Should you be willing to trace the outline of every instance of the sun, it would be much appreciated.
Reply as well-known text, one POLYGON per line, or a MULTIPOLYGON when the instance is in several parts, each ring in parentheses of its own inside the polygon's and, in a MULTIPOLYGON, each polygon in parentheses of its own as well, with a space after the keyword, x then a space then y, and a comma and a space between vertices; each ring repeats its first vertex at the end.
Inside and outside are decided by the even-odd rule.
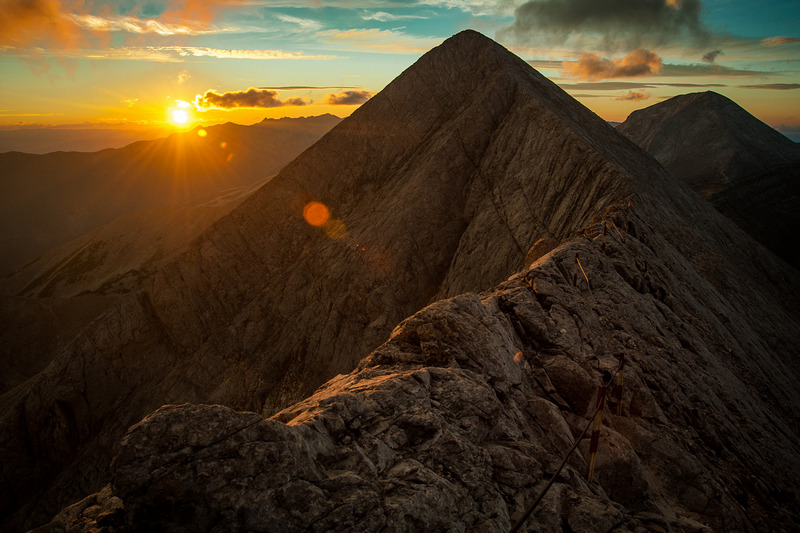
POLYGON ((174 124, 181 126, 187 124, 189 121, 189 114, 186 110, 182 109, 176 109, 171 111, 171 119, 174 124))

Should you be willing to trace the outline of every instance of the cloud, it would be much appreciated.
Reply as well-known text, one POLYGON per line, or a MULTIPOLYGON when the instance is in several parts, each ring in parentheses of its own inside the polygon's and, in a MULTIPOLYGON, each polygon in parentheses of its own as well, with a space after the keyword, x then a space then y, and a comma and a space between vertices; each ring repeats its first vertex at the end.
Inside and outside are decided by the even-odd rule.
POLYGON ((782 90, 791 90, 800 89, 800 84, 794 83, 789 84, 785 83, 777 83, 773 84, 747 85, 742 85, 736 86, 740 88, 753 89, 759 89, 782 90))
POLYGON ((60 49, 74 49, 91 41, 93 36, 115 32, 129 33, 137 35, 152 34, 165 36, 180 35, 199 35, 251 31, 255 29, 230 26, 217 27, 211 24, 218 12, 235 4, 211 0, 172 0, 149 2, 142 6, 135 2, 126 2, 133 6, 126 9, 125 2, 95 2, 83 0, 0 0, 0 46, 26 47, 32 45, 39 45, 60 49), (111 14, 116 9, 126 12, 123 14, 111 14))
POLYGON ((716 59, 718 56, 723 54, 724 53, 720 50, 715 50, 707 53, 703 55, 701 59, 705 62, 708 63, 714 63, 716 59))
POLYGON ((513 24, 501 31, 500 35, 512 36, 519 42, 538 42, 551 45, 569 43, 578 46, 587 46, 601 47, 606 50, 628 49, 659 46, 669 43, 687 43, 697 46, 705 44, 709 39, 711 34, 700 19, 701 5, 699 0, 666 1, 662 0, 528 0, 515 10, 513 24))
POLYGON ((207 57, 212 57, 222 59, 303 59, 326 60, 337 58, 336 56, 328 55, 309 55, 302 52, 290 52, 279 50, 258 50, 224 49, 204 47, 162 47, 166 50, 172 50, 182 56, 207 57))
POLYGON ((73 24, 63 17, 61 11, 61 3, 57 0, 5 0, 0 3, 0 45, 23 46, 34 42, 51 41, 61 46, 76 47, 80 38, 73 24))
POLYGON ((322 28, 322 24, 316 20, 308 19, 304 19, 288 15, 282 14, 278 14, 277 17, 280 20, 287 23, 294 24, 299 26, 301 30, 310 31, 316 31, 322 28))
POLYGON ((265 87, 259 87, 259 89, 280 90, 320 90, 329 89, 357 89, 357 87, 331 86, 306 86, 296 85, 294 86, 265 87))
POLYGON ((769 47, 773 47, 785 45, 789 44, 800 43, 800 38, 796 37, 777 37, 762 39, 761 43, 769 47))
POLYGON ((704 84, 682 83, 650 83, 613 81, 615 82, 583 82, 568 84, 558 84, 567 91, 582 90, 608 91, 625 90, 651 89, 659 87, 694 88, 725 87, 727 85, 712 83, 704 84))
POLYGON ((669 64, 665 64, 661 73, 663 77, 681 77, 704 76, 740 77, 761 76, 768 76, 775 75, 775 72, 749 70, 737 69, 716 64, 693 64, 687 65, 669 64))
POLYGON ((616 97, 615 100, 626 101, 641 101, 649 99, 652 96, 646 91, 628 91, 627 94, 616 97))
POLYGON ((178 74, 177 78, 177 82, 178 84, 182 84, 186 81, 191 77, 189 72, 188 69, 184 69, 178 74))
POLYGON ((292 98, 280 100, 276 91, 265 89, 250 88, 243 91, 226 92, 221 94, 212 90, 208 90, 204 95, 196 95, 194 102, 195 107, 199 109, 208 109, 261 108, 270 108, 288 106, 303 106, 312 103, 308 100, 303 98, 292 98))
POLYGON ((398 15, 380 11, 372 13, 365 13, 361 16, 363 20, 371 21, 372 20, 380 22, 385 22, 401 20, 422 19, 429 19, 430 17, 422 15, 398 15))
POLYGON ((238 28, 219 28, 202 23, 173 23, 163 22, 153 19, 140 19, 136 17, 128 16, 102 17, 91 15, 68 14, 63 17, 79 27, 95 32, 115 32, 119 31, 137 34, 157 34, 162 36, 183 35, 203 35, 238 31, 238 28))
POLYGON ((317 36, 328 42, 354 49, 388 53, 404 53, 417 54, 426 52, 442 42, 442 38, 422 37, 410 36, 398 31, 373 29, 356 29, 342 30, 335 29, 317 32, 317 36))
POLYGON ((482 16, 509 12, 516 3, 512 0, 419 0, 419 4, 451 9, 458 9, 464 12, 477 16, 482 16))
POLYGON ((663 64, 661 58, 652 51, 637 49, 621 59, 611 59, 601 58, 595 53, 585 53, 581 55, 578 61, 563 61, 563 75, 586 79, 598 79, 642 76, 656 74, 661 71, 663 64))
MULTIPOLYGON (((329 60, 338 57, 331 55, 309 55, 302 52, 291 52, 279 50, 253 50, 223 49, 204 47, 174 46, 153 46, 135 47, 125 46, 118 48, 92 49, 72 49, 46 50, 39 48, 13 48, 0 46, 2 52, 12 54, 27 60, 44 60, 45 56, 68 57, 96 60, 126 60, 168 62, 178 62, 187 57, 209 57, 220 59, 280 60, 286 59, 299 60, 329 60)), ((179 84, 184 73, 180 73, 176 79, 179 84)), ((189 78, 185 76, 183 81, 189 78)))
POLYGON ((374 95, 374 94, 363 90, 349 90, 340 92, 337 94, 332 93, 328 94, 324 97, 323 102, 330 105, 361 105, 374 95))

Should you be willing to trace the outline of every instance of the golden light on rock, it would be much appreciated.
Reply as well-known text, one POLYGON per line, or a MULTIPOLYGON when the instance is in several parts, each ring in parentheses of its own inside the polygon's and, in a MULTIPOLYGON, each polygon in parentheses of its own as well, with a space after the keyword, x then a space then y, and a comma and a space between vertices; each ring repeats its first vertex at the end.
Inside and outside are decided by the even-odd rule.
POLYGON ((303 210, 303 217, 310 225, 318 227, 324 226, 330 217, 330 211, 325 205, 319 202, 314 201, 307 203, 303 210))

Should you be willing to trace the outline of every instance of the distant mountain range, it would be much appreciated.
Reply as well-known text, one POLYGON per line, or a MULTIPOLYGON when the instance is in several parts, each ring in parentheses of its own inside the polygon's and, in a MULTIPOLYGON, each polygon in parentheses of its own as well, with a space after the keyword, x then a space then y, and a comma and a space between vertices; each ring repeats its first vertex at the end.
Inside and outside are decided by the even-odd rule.
POLYGON ((800 269, 800 249, 794 244, 800 230, 800 146, 760 121, 729 99, 710 91, 678 96, 633 113, 617 129, 638 144, 660 162, 675 176, 688 185, 757 240, 794 266, 800 269))
POLYGON ((252 126, 227 124, 175 134, 163 139, 137 142, 120 149, 109 149, 94 153, 60 152, 41 155, 12 152, 0 154, 0 260, 0 274, 17 269, 52 248, 111 222, 118 217, 136 210, 171 206, 189 207, 215 201, 218 196, 231 189, 246 187, 273 174, 312 144, 341 119, 331 115, 296 119, 269 119, 252 126))
MULTIPOLYGON (((140 278, 120 276, 118 247, 102 228, 67 254, 53 255, 26 284, 28 304, 48 301, 108 307, 80 330, 66 320, 49 359, 40 344, 16 342, 4 358, 25 359, 28 345, 47 366, 0 395, 0 514, 6 531, 42 526, 67 530, 173 531, 509 531, 547 486, 551 487, 523 531, 748 531, 799 527, 800 447, 797 341, 800 336, 800 272, 777 258, 672 175, 659 162, 509 51, 474 31, 464 31, 432 50, 165 262, 157 262, 140 278), (594 479, 587 481, 589 443, 583 440, 602 383, 618 387, 609 391, 594 479), (115 288, 113 303, 102 302, 104 287, 115 288), (624 354, 624 380, 614 380, 624 354)), ((174 189, 188 197, 220 194, 213 178, 200 195, 189 171, 174 189)), ((36 333, 35 308, 16 313, 20 335, 36 333)))
POLYGON ((59 151, 69 151, 94 152, 110 148, 121 148, 136 141, 154 140, 165 136, 170 133, 163 128, 142 128, 130 129, 122 127, 118 128, 106 128, 98 127, 84 128, 78 127, 72 128, 62 127, 18 128, 7 128, 0 128, 0 153, 14 151, 35 154, 44 154, 59 151))

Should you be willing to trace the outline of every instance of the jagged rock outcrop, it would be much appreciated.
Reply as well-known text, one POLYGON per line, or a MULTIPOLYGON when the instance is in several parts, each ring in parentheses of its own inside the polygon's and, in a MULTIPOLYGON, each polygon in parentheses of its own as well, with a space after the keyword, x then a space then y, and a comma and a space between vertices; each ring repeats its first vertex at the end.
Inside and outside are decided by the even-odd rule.
POLYGON ((200 528, 231 523, 248 529, 309 526, 292 501, 308 502, 319 528, 360 524, 411 529, 422 520, 435 519, 440 526, 504 528, 519 515, 581 425, 601 370, 623 349, 632 359, 630 421, 615 421, 607 433, 616 450, 597 465, 602 490, 579 481, 580 455, 549 502, 543 525, 585 530, 589 523, 674 526, 688 530, 698 520, 723 528, 737 520, 747 529, 770 514, 794 521, 797 432, 795 426, 798 276, 670 176, 654 160, 507 50, 469 30, 430 52, 202 236, 146 288, 102 316, 24 388, 3 397, 2 445, 6 483, 3 496, 17 511, 16 523, 48 520, 71 494, 98 491, 114 474, 111 492, 123 502, 125 524, 132 529, 196 518, 200 528), (771 482, 754 493, 743 480, 741 496, 753 509, 748 516, 719 491, 738 478, 725 469, 733 459, 741 462, 741 479, 767 467, 771 482), (529 248, 545 236, 561 245, 537 259, 525 277, 502 281, 522 268, 529 248), (327 204, 333 220, 320 229, 304 222, 302 213, 311 200, 327 204), (144 421, 117 446, 126 428, 164 403, 221 403, 228 407, 168 407, 144 421), (576 251, 592 284, 591 291, 570 288, 576 251), (359 369, 266 421, 262 419, 300 400, 333 375, 349 373, 372 350, 359 369), (614 222, 608 256, 599 253, 600 221, 614 222), (172 492, 175 516, 147 496, 172 492), (443 298, 399 326, 382 347, 394 324, 443 298), (531 368, 510 361, 521 349, 531 368), (118 452, 111 473, 102 462, 118 452), (252 497, 263 503, 256 511, 244 501, 252 497), (261 414, 238 414, 229 408, 256 410, 261 414), (270 459, 287 467, 274 469, 263 462, 270 459), (23 498, 38 494, 37 506, 23 498))
POLYGON ((795 267, 800 267, 800 253, 793 244, 800 229, 800 146, 757 119, 728 98, 714 92, 709 91, 678 96, 633 113, 617 129, 642 147, 679 179, 688 185, 757 240, 795 267))

